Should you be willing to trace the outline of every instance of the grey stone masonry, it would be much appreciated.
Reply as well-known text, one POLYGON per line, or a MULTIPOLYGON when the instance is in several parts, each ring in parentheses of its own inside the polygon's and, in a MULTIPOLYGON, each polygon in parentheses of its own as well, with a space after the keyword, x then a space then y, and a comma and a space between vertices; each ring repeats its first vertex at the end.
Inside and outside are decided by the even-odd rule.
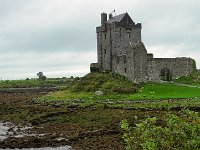
POLYGON ((189 76, 192 72, 194 68, 193 69, 194 60, 190 58, 186 58, 184 57, 182 58, 153 58, 149 60, 148 61, 148 71, 149 75, 148 76, 150 81, 158 81, 160 80, 161 72, 164 69, 168 69, 170 72, 172 79, 174 79, 178 78, 182 76, 189 76))
POLYGON ((98 63, 91 63, 91 71, 101 71, 99 72, 109 71, 121 74, 125 76, 130 80, 134 82, 151 81, 159 81, 162 79, 172 79, 177 78, 182 76, 186 76, 190 75, 194 68, 195 61, 190 58, 153 58, 153 54, 148 53, 143 43, 142 44, 141 31, 142 27, 141 23, 135 23, 128 14, 129 13, 125 13, 115 16, 109 13, 109 20, 107 20, 107 14, 102 12, 101 17, 101 26, 96 28, 97 40, 97 49, 98 63))

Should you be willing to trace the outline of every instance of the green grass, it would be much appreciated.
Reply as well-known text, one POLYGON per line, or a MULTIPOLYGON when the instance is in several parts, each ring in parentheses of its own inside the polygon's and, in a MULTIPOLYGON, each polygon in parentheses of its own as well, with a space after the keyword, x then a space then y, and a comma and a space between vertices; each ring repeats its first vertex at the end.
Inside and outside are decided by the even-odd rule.
POLYGON ((106 73, 90 73, 85 76, 81 78, 78 78, 74 80, 69 88, 70 91, 75 92, 94 92, 98 90, 100 90, 107 94, 107 95, 115 93, 116 94, 122 94, 134 93, 138 91, 138 89, 137 85, 132 83, 123 76, 118 74, 106 73))
POLYGON ((137 100, 146 99, 152 99, 150 100, 158 99, 162 99, 179 98, 191 98, 200 97, 200 88, 194 88, 177 85, 175 85, 172 83, 153 83, 149 84, 149 83, 143 87, 141 88, 139 93, 129 95, 128 98, 129 99, 139 99, 137 100))
POLYGON ((177 85, 173 83, 144 83, 137 85, 131 83, 125 79, 121 76, 114 76, 111 74, 88 74, 85 78, 76 79, 68 89, 58 91, 50 93, 47 95, 43 96, 38 99, 37 103, 45 103, 48 105, 53 105, 58 102, 66 106, 73 107, 97 107, 120 108, 128 108, 132 109, 142 108, 149 109, 154 108, 158 109, 162 108, 166 109, 174 107, 192 107, 200 105, 200 88, 194 88, 185 86, 177 85), (136 91, 126 93, 122 92, 120 95, 119 91, 115 92, 116 87, 120 87, 121 89, 126 88, 130 88, 134 86, 139 89, 136 91), (103 90, 104 94, 100 96, 95 95, 95 90, 103 90), (177 99, 186 99, 184 100, 175 100, 177 99))
POLYGON ((0 88, 18 88, 35 87, 49 87, 64 86, 68 86, 72 81, 72 79, 47 79, 46 81, 42 81, 37 79, 31 79, 27 80, 9 80, 1 81, 0 84, 0 88))
POLYGON ((69 90, 63 91, 57 91, 49 94, 40 98, 42 100, 50 100, 48 101, 57 100, 74 100, 78 99, 91 100, 105 100, 109 99, 116 100, 152 100, 167 99, 186 98, 200 98, 200 89, 198 88, 194 88, 181 86, 168 83, 148 83, 141 87, 139 92, 138 93, 128 94, 109 94, 100 96, 96 96, 94 92, 73 92, 69 90))
POLYGON ((39 99, 46 100, 50 100, 48 101, 55 100, 69 100, 84 99, 91 99, 89 98, 93 96, 93 94, 88 92, 89 93, 85 92, 72 92, 67 90, 65 91, 58 91, 51 93, 49 93, 49 94, 42 97, 39 99))
POLYGON ((124 103, 111 105, 107 104, 107 107, 110 108, 118 108, 135 109, 139 109, 141 108, 145 110, 154 109, 163 109, 168 110, 172 108, 178 108, 176 107, 182 108, 193 107, 200 106, 200 99, 194 99, 192 100, 178 100, 166 101, 168 100, 164 101, 156 101, 154 102, 144 101, 140 103, 124 103))
POLYGON ((175 80, 174 81, 174 82, 179 83, 191 85, 198 86, 200 86, 200 70, 198 70, 194 71, 190 76, 184 76, 179 78, 175 80))
POLYGON ((127 96, 129 95, 123 94, 111 94, 98 96, 91 92, 72 92, 68 90, 64 90, 66 91, 58 91, 50 93, 47 95, 40 97, 39 100, 50 101, 65 100, 63 101, 76 100, 85 100, 90 101, 107 100, 109 99, 110 100, 127 99, 127 96))

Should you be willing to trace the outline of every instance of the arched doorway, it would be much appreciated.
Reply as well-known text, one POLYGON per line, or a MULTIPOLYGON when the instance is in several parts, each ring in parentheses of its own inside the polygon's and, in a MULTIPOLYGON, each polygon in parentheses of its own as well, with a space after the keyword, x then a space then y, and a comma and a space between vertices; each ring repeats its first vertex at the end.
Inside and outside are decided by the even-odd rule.
POLYGON ((164 68, 162 69, 161 70, 160 75, 160 79, 163 81, 171 81, 172 77, 172 74, 168 68, 164 68))

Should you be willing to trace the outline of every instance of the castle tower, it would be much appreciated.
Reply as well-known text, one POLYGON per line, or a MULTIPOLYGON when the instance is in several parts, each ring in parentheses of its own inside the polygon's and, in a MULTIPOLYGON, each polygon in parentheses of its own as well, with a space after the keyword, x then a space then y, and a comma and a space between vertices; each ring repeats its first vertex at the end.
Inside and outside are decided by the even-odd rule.
POLYGON ((190 58, 181 57, 177 58, 153 58, 153 54, 148 54, 146 49, 141 39, 141 31, 142 27, 140 23, 135 24, 127 12, 116 16, 109 14, 109 17, 107 21, 107 14, 102 12, 101 17, 101 25, 96 28, 97 40, 97 50, 98 62, 90 65, 91 72, 97 72, 112 71, 110 72, 121 74, 125 76, 130 80, 134 82, 153 81, 167 80, 174 79, 178 78, 182 76, 188 76, 196 69, 194 60, 190 58))
POLYGON ((102 12, 101 17, 101 26, 100 26, 96 28, 97 38, 97 46, 98 62, 98 66, 101 71, 113 71, 113 72, 122 74, 126 75, 127 70, 126 63, 126 55, 127 51, 130 46, 130 43, 135 43, 139 41, 140 43, 141 39, 141 23, 135 24, 131 18, 128 14, 129 13, 125 13, 115 16, 109 13, 109 19, 107 22, 107 14, 102 12))
POLYGON ((102 13, 101 16, 101 25, 105 24, 107 21, 107 14, 106 13, 102 13))

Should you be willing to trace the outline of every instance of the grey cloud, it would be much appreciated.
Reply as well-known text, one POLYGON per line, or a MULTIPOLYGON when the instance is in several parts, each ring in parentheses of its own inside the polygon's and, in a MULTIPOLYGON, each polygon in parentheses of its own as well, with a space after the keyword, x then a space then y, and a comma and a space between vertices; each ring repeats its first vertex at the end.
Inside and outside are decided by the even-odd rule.
MULTIPOLYGON (((50 54, 43 53, 39 54, 35 52, 34 53, 30 52, 26 53, 20 53, 22 54, 16 53, 12 53, 7 56, 4 53, 4 56, 0 56, 0 60, 5 62, 4 63, 0 63, 0 67, 1 73, 0 71, 0 76, 6 79, 8 78, 15 79, 15 75, 13 78, 13 75, 21 74, 28 75, 24 78, 29 77, 34 77, 35 73, 40 72, 38 71, 48 72, 52 72, 46 75, 52 75, 52 74, 56 75, 56 73, 63 72, 69 73, 75 70, 81 74, 81 68, 84 68, 89 71, 89 67, 90 62, 92 62, 96 61, 94 58, 96 54, 97 53, 89 52, 85 53, 75 52, 77 53, 71 52, 58 52, 48 53, 50 54)), ((58 77, 62 74, 59 74, 55 77, 58 77)))
POLYGON ((56 51, 83 51, 87 51, 91 49, 95 46, 95 35, 94 30, 90 31, 91 30, 85 30, 77 29, 71 28, 73 29, 67 28, 59 28, 57 29, 48 30, 40 31, 42 30, 32 32, 17 34, 11 34, 6 37, 8 40, 8 44, 4 46, 4 49, 11 51, 15 50, 20 52, 27 51, 49 52, 56 51))
MULTIPOLYGON (((87 20, 90 20, 90 17, 85 17, 85 21, 80 24, 80 18, 72 18, 78 15, 72 15, 66 14, 66 16, 70 16, 71 18, 66 17, 59 19, 58 23, 49 21, 51 24, 42 20, 43 19, 36 15, 35 17, 32 13, 33 21, 29 18, 28 14, 18 13, 15 19, 13 17, 6 19, 8 26, 0 25, 1 28, 0 33, 1 39, 0 37, 1 44, 0 51, 11 51, 15 50, 20 52, 25 51, 68 51, 72 50, 81 51, 86 51, 91 48, 95 46, 95 25, 93 25, 93 28, 87 28, 91 26, 87 20), (20 20, 22 16, 25 20, 20 20)), ((53 20, 55 16, 51 17, 47 17, 45 13, 44 18, 49 18, 49 20, 53 20)), ((46 13, 49 11, 45 12, 46 13)))
POLYGON ((34 72, 41 71, 45 71, 52 75, 58 76, 62 74, 61 72, 67 70, 68 72, 84 68, 83 70, 89 70, 89 64, 96 61, 96 36, 95 27, 100 25, 100 12, 110 12, 116 8, 116 14, 128 12, 135 22, 140 22, 143 24, 142 37, 147 49, 152 47, 156 49, 157 54, 161 57, 164 49, 171 49, 166 52, 169 53, 187 57, 196 56, 198 67, 200 66, 200 62, 198 58, 199 50, 200 28, 200 14, 199 16, 200 1, 196 0, 150 0, 152 1, 144 0, 116 0, 115 2, 111 0, 104 1, 82 0, 84 1, 72 0, 0 0, 0 16, 1 20, 0 25, 0 69, 1 71, 0 76, 6 76, 12 78, 11 74, 17 78, 29 75, 34 75, 34 72), (161 50, 159 50, 160 47, 165 47, 161 50))

